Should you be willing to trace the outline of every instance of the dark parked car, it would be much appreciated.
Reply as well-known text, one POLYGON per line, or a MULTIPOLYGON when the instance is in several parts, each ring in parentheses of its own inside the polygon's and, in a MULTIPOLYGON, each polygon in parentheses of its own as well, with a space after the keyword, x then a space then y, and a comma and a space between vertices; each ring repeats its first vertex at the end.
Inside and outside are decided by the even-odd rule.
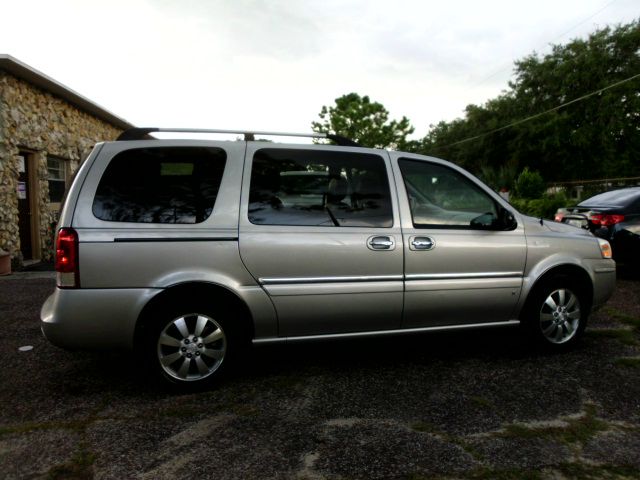
POLYGON ((558 209, 555 217, 556 221, 587 229, 599 237, 608 240, 612 245, 614 259, 621 263, 640 264, 640 187, 632 187, 601 193, 585 200, 574 207, 558 209))

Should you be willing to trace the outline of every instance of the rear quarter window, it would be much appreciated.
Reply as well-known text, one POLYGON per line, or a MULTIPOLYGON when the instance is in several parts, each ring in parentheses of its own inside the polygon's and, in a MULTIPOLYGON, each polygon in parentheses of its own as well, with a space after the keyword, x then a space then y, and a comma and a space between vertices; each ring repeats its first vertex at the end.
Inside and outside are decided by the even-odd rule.
POLYGON ((93 214, 100 220, 116 222, 172 224, 196 224, 204 221, 212 214, 226 163, 226 152, 218 148, 188 147, 155 147, 127 150, 114 156, 104 173, 99 183, 92 207, 93 214))

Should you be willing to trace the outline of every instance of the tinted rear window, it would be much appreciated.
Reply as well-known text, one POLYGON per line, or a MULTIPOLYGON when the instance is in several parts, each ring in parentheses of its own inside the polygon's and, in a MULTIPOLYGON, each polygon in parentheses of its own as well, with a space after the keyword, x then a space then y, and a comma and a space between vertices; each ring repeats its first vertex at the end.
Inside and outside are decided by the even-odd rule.
POLYGON ((185 147, 157 147, 151 148, 127 150, 116 155, 109 164, 99 184, 92 208, 95 216, 101 220, 119 222, 174 224, 194 224, 204 222, 212 214, 226 161, 225 151, 217 148, 185 147))
POLYGON ((627 206, 634 202, 635 200, 640 199, 640 189, 636 189, 630 190, 627 189, 623 190, 615 190, 599 194, 581 202, 578 206, 627 206))

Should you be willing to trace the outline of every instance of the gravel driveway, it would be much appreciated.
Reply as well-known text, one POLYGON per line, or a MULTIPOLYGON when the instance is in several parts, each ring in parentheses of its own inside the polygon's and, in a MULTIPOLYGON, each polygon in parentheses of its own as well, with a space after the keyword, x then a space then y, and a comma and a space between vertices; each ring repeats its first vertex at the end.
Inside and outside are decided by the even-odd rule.
POLYGON ((640 478, 640 280, 620 279, 616 293, 605 309, 594 315, 581 346, 570 353, 550 355, 527 348, 512 331, 424 335, 417 337, 256 348, 230 378, 210 392, 186 395, 168 394, 141 377, 131 356, 125 354, 68 352, 48 344, 39 333, 39 308, 54 286, 49 274, 33 274, 0 279, 0 478, 214 478, 218 479, 273 478, 323 479, 424 478, 518 479, 523 478, 640 478))

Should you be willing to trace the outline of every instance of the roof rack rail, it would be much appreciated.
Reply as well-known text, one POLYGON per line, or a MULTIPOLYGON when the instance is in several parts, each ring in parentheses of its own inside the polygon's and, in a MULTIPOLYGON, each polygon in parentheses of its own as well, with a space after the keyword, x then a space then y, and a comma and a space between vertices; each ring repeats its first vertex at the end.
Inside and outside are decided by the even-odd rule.
POLYGON ((348 138, 339 135, 313 132, 314 133, 291 133, 279 132, 257 131, 235 130, 207 129, 175 128, 157 128, 138 127, 125 130, 118 136, 117 141, 152 139, 151 133, 160 132, 183 133, 208 133, 231 134, 243 134, 245 141, 254 141, 256 135, 281 136, 319 138, 326 138, 333 141, 340 146, 349 146, 360 147, 358 143, 348 138))

